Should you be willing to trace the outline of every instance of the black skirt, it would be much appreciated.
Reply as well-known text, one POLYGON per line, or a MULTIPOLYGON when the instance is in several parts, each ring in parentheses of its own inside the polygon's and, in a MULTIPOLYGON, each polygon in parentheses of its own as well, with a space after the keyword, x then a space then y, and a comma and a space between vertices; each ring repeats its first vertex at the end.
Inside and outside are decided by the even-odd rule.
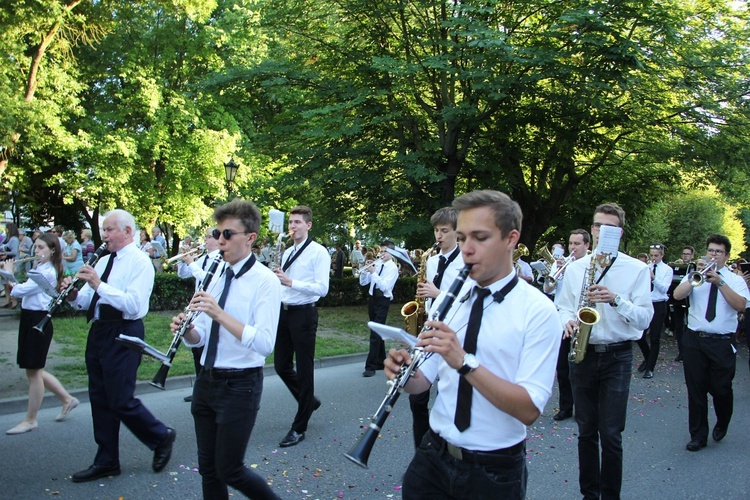
POLYGON ((17 360, 19 367, 23 369, 41 369, 45 367, 47 357, 53 334, 53 327, 51 321, 47 323, 43 333, 33 329, 47 314, 46 310, 42 311, 28 310, 22 308, 19 329, 17 360))

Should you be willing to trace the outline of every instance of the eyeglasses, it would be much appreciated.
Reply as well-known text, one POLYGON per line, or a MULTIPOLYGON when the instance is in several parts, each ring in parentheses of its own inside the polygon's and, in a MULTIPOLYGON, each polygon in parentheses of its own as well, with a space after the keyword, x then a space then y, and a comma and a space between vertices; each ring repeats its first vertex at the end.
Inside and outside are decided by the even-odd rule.
POLYGON ((652 244, 651 246, 650 244, 650 249, 656 249, 660 250, 664 248, 664 246, 660 244, 652 244))
POLYGON ((212 231, 212 237, 217 240, 218 240, 220 236, 223 236, 225 240, 230 240, 234 235, 239 234, 246 234, 250 231, 232 231, 229 229, 225 229, 222 231, 216 229, 212 231))
POLYGON ((707 248, 707 253, 721 255, 726 253, 726 251, 722 249, 709 248, 708 250, 707 248))
POLYGON ((687 255, 689 255, 687 256, 694 254, 691 252, 682 252, 681 256, 682 254, 683 256, 687 255))
POLYGON ((597 222, 593 222, 591 226, 598 229, 602 226, 617 227, 620 227, 614 224, 597 222))

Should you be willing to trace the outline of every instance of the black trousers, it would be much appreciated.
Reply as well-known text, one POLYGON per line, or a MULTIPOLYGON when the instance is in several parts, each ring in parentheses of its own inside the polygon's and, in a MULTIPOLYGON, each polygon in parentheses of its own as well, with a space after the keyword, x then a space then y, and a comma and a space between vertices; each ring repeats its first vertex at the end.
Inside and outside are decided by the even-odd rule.
POLYGON ((568 356, 570 352, 571 344, 571 339, 569 337, 562 340, 559 350, 557 362, 557 379, 559 390, 559 411, 565 411, 572 412, 574 404, 573 390, 570 379, 570 364, 568 360, 568 356))
MULTIPOLYGON (((365 365, 365 370, 380 370, 384 368, 385 352, 385 343, 379 335, 370 330, 370 345, 368 354, 365 365)), ((383 296, 378 297, 370 296, 368 306, 369 320, 383 324, 386 322, 390 304, 390 299, 383 296)))
POLYGON ((413 436, 415 444, 415 448, 419 447, 426 432, 430 430, 429 417, 429 409, 430 391, 429 389, 421 393, 409 395, 410 409, 412 413, 412 420, 413 436))
POLYGON ((683 300, 673 304, 674 309, 673 312, 673 323, 674 333, 678 348, 678 353, 682 355, 682 340, 686 330, 686 321, 688 312, 689 311, 683 300))
POLYGON ((318 324, 318 310, 314 307, 304 309, 286 310, 282 307, 274 350, 274 366, 276 371, 298 403, 298 409, 291 428, 296 432, 302 433, 307 430, 308 423, 314 407, 314 360, 317 328, 318 324))
POLYGON ((87 342, 85 358, 89 381, 89 394, 92 412, 94 436, 98 449, 94 461, 95 465, 110 466, 119 464, 119 431, 121 422, 143 443, 152 450, 165 441, 167 434, 167 427, 153 416, 149 410, 134 395, 137 371, 141 360, 141 354, 114 340, 120 333, 144 339, 144 327, 141 320, 130 321, 94 322, 90 329, 87 342))
POLYGON ((643 354, 646 361, 646 371, 653 371, 659 356, 660 344, 660 340, 664 325, 664 321, 667 311, 667 301, 652 302, 654 313, 648 331, 649 341, 646 340, 646 331, 644 331, 640 339, 637 343, 643 354))
POLYGON ((683 366, 688 393, 689 413, 689 427, 691 438, 706 443, 708 436, 708 393, 712 395, 718 426, 727 429, 733 413, 733 392, 732 383, 736 368, 736 354, 731 342, 731 335, 727 335, 723 338, 704 338, 689 329, 683 338, 683 366))

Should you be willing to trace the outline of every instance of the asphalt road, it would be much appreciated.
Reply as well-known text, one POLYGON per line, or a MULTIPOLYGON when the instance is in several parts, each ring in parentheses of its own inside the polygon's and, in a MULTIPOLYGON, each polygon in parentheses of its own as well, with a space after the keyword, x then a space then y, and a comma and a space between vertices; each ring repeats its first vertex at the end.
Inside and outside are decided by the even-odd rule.
MULTIPOLYGON (((283 499, 400 499, 401 477, 412 455, 411 417, 405 397, 398 402, 373 450, 366 471, 341 456, 355 444, 363 426, 380 403, 387 387, 381 373, 372 378, 362 378, 363 360, 355 357, 345 364, 326 363, 316 371, 316 393, 324 403, 311 420, 306 440, 296 447, 282 449, 276 445, 289 429, 294 410, 293 399, 277 376, 267 376, 259 415, 246 456, 246 464, 266 479, 283 499)), ((157 417, 178 431, 172 462, 162 473, 154 474, 150 468, 152 453, 124 429, 121 433, 121 477, 74 485, 69 475, 90 465, 96 448, 92 437, 90 405, 84 403, 62 424, 53 421, 60 408, 53 400, 45 400, 37 431, 19 436, 0 435, 0 497, 12 499, 70 498, 75 499, 150 499, 201 498, 200 477, 197 471, 195 442, 189 406, 182 398, 190 393, 187 380, 168 380, 166 392, 138 391, 143 401, 157 417)), ((687 404, 681 364, 672 361, 675 355, 674 340, 668 338, 653 380, 643 380, 635 370, 631 385, 628 419, 624 436, 625 457, 623 499, 746 499, 750 490, 750 436, 749 393, 747 349, 741 346, 735 387, 735 413, 726 438, 720 443, 709 441, 708 447, 696 453, 687 452, 687 404)), ((528 499, 562 499, 579 497, 577 475, 577 428, 572 419, 559 423, 552 420, 558 396, 554 393, 542 417, 528 430, 528 499)), ((23 416, 16 400, 0 401, 0 431, 13 427, 23 416)), ((640 363, 640 354, 636 354, 634 364, 640 363)))

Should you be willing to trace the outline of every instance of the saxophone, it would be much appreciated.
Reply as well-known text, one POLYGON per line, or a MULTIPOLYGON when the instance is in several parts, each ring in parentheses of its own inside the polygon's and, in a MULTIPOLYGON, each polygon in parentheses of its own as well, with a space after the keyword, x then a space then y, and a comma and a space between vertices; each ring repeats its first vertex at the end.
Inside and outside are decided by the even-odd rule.
POLYGON ((289 231, 286 233, 279 233, 276 243, 272 248, 270 255, 270 261, 268 267, 272 270, 274 270, 282 267, 281 262, 282 257, 284 249, 284 241, 283 241, 285 237, 291 237, 294 231, 289 231))
POLYGON ((589 300, 588 295, 589 288, 594 284, 597 264, 596 258, 592 254, 589 266, 586 271, 582 285, 577 314, 579 325, 574 332, 571 338, 571 348, 568 357, 569 361, 573 361, 577 364, 584 360, 586 351, 593 326, 599 321, 600 316, 593 303, 589 300))
MULTIPOLYGON (((409 333, 416 336, 422 331, 424 323, 427 318, 427 312, 425 308, 425 299, 416 295, 414 300, 406 303, 401 309, 401 313, 404 318, 405 330, 409 333)), ((436 242, 432 248, 424 253, 422 257, 417 275, 417 283, 422 283, 426 282, 426 263, 440 245, 436 242)))

